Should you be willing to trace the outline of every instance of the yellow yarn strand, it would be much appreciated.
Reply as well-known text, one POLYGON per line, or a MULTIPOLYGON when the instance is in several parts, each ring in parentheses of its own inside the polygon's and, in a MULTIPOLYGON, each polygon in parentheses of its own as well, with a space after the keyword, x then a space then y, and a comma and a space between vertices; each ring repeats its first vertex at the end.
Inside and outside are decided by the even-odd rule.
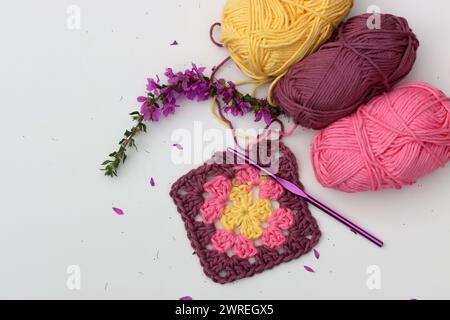
POLYGON ((255 85, 252 91, 252 95, 255 97, 256 97, 257 91, 261 86, 271 81, 269 80, 271 79, 267 79, 263 80, 246 80, 238 82, 234 85, 239 86, 250 84, 255 84, 255 85))
POLYGON ((286 72, 290 66, 312 53, 331 36, 334 30, 347 16, 353 4, 353 0, 318 0, 314 1, 300 0, 228 0, 225 6, 222 21, 222 34, 221 41, 228 50, 232 58, 246 75, 256 80, 267 80, 278 77, 286 72))
POLYGON ((224 121, 223 120, 216 112, 215 110, 217 98, 217 96, 214 96, 212 100, 211 106, 210 107, 210 111, 213 116, 219 123, 228 128, 231 129, 230 125, 224 121))
POLYGON ((276 78, 274 80, 271 84, 268 90, 268 96, 267 100, 269 104, 273 106, 277 106, 273 100, 272 97, 272 92, 277 83, 286 75, 287 71, 285 71, 285 72, 281 74, 276 78))
MULTIPOLYGON (((216 106, 217 96, 213 96, 212 102, 210 106, 210 111, 213 116, 220 124, 229 129, 232 129, 229 124, 229 123, 225 122, 217 113, 216 110, 216 106)), ((236 137, 245 140, 257 140, 257 137, 247 134, 243 134, 241 133, 237 130, 233 129, 233 132, 236 137)), ((236 86, 247 84, 256 83, 255 80, 246 80, 248 81, 243 81, 235 85, 238 85, 236 86)), ((265 83, 265 82, 262 83, 257 85, 255 89, 253 90, 257 90, 257 88, 261 85, 265 83)))

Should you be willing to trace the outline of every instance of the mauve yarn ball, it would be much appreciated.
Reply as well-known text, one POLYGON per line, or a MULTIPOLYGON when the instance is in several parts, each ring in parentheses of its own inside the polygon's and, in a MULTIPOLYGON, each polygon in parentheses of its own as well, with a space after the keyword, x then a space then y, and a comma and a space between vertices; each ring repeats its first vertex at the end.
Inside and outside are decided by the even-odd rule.
POLYGON ((287 74, 275 85, 272 93, 273 101, 285 111, 298 124, 306 128, 321 129, 335 121, 350 114, 362 104, 367 102, 373 97, 389 89, 396 83, 407 75, 413 67, 419 42, 404 18, 388 14, 380 14, 381 29, 369 29, 368 22, 372 15, 364 14, 350 19, 343 24, 332 39, 324 45, 315 53, 291 67, 287 74))
POLYGON ((428 84, 422 83, 410 83, 396 88, 373 99, 350 116, 343 118, 324 129, 314 138, 311 150, 312 163, 318 181, 324 186, 346 192, 374 191, 389 188, 399 188, 413 183, 450 161, 450 99, 441 91, 428 84))

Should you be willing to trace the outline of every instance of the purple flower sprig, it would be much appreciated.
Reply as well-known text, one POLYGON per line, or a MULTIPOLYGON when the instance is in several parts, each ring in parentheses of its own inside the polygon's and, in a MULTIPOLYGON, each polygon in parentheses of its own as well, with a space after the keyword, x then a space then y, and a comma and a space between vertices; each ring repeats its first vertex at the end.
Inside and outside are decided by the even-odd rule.
POLYGON ((117 176, 117 171, 121 163, 124 163, 127 157, 126 150, 131 147, 136 147, 135 140, 135 136, 139 133, 148 131, 145 123, 159 121, 162 116, 167 117, 174 114, 179 107, 178 101, 184 98, 190 100, 205 101, 211 98, 216 97, 224 107, 223 109, 225 113, 235 116, 242 116, 251 112, 255 114, 255 122, 263 120, 268 125, 275 119, 282 114, 281 109, 270 105, 266 99, 258 99, 248 94, 244 94, 239 91, 234 83, 223 79, 212 79, 204 75, 206 68, 197 66, 192 63, 192 69, 187 69, 183 72, 175 72, 170 68, 165 70, 166 83, 162 83, 159 77, 147 79, 146 95, 137 97, 137 101, 141 104, 140 111, 131 112, 130 114, 136 123, 134 127, 129 130, 125 131, 123 139, 119 143, 119 149, 108 156, 111 158, 102 163, 102 169, 107 176, 117 176))

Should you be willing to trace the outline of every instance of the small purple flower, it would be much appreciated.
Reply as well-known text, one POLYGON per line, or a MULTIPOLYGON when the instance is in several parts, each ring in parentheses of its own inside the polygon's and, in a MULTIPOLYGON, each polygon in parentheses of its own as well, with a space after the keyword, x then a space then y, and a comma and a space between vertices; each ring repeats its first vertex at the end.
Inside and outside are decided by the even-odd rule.
POLYGON ((187 99, 191 100, 195 100, 202 101, 209 99, 210 93, 211 83, 204 78, 201 72, 203 72, 204 68, 198 68, 193 64, 193 70, 195 71, 187 70, 186 69, 183 79, 181 87, 187 99))
POLYGON ((231 82, 227 82, 223 79, 219 79, 216 85, 216 89, 217 93, 225 103, 225 104, 229 104, 229 103, 236 94, 236 89, 235 85, 231 82))
POLYGON ((211 86, 210 82, 209 82, 205 80, 200 80, 195 89, 195 92, 197 96, 197 101, 204 101, 209 99, 210 97, 210 90, 211 86))
POLYGON ((168 104, 163 105, 162 112, 165 117, 175 114, 176 108, 180 106, 170 103, 166 103, 168 104))
POLYGON ((148 103, 143 103, 141 107, 140 112, 143 116, 143 119, 146 123, 151 118, 151 114, 150 109, 147 104, 148 103))
POLYGON ((160 90, 160 94, 165 96, 164 100, 169 103, 175 104, 176 100, 175 93, 176 93, 173 87, 166 86, 168 87, 164 87, 160 90))
POLYGON ((216 88, 217 92, 219 95, 223 95, 223 91, 224 92, 226 87, 226 83, 224 79, 220 79, 216 81, 216 88))
POLYGON ((180 72, 179 72, 175 74, 174 73, 172 69, 173 68, 167 68, 165 73, 164 73, 168 80, 168 84, 171 85, 177 84, 182 78, 183 76, 184 75, 180 72))
POLYGON ((255 122, 259 122, 263 117, 265 122, 268 125, 270 125, 272 121, 271 117, 271 113, 270 112, 267 108, 263 108, 257 113, 255 118, 255 122))
POLYGON ((247 102, 242 101, 241 98, 237 97, 227 105, 224 109, 224 111, 228 113, 229 111, 234 116, 241 116, 245 114, 251 110, 251 104, 247 102))
POLYGON ((148 92, 152 92, 156 95, 158 95, 159 92, 158 91, 160 88, 160 84, 159 86, 160 80, 158 76, 156 82, 154 79, 150 78, 147 79, 148 82, 146 88, 148 92))
POLYGON ((141 110, 140 111, 143 116, 143 120, 146 122, 150 120, 150 118, 153 122, 157 122, 158 121, 161 114, 161 110, 153 105, 153 106, 148 105, 148 103, 146 102, 141 106, 141 110))
POLYGON ((236 117, 236 116, 240 115, 240 111, 238 107, 235 107, 237 106, 233 104, 231 105, 227 105, 224 109, 225 112, 227 113, 231 112, 232 115, 236 117))
POLYGON ((152 113, 151 117, 153 122, 157 122, 158 121, 161 114, 161 110, 158 108, 153 107, 152 113))
POLYGON ((202 77, 205 75, 203 74, 206 69, 207 68, 203 67, 198 68, 196 64, 193 63, 192 66, 192 68, 197 75, 202 77))
POLYGON ((247 102, 242 101, 240 98, 236 98, 236 102, 239 107, 240 111, 241 111, 241 115, 242 115, 248 112, 251 108, 251 104, 247 102))
POLYGON ((147 97, 143 96, 140 96, 136 98, 138 102, 142 103, 140 110, 140 112, 143 116, 144 121, 147 122, 151 117, 151 112, 149 106, 147 97))

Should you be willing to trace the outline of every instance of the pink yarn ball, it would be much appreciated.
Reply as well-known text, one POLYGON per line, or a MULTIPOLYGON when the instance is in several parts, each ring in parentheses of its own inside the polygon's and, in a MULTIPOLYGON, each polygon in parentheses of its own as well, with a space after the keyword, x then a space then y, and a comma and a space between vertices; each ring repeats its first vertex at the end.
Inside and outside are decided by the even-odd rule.
POLYGON ((346 192, 374 191, 387 188, 398 188, 415 183, 420 178, 432 172, 450 160, 450 99, 442 92, 430 85, 423 83, 412 83, 400 86, 386 94, 375 98, 351 115, 336 122, 323 130, 315 137, 312 145, 311 156, 316 177, 323 186, 346 192))

